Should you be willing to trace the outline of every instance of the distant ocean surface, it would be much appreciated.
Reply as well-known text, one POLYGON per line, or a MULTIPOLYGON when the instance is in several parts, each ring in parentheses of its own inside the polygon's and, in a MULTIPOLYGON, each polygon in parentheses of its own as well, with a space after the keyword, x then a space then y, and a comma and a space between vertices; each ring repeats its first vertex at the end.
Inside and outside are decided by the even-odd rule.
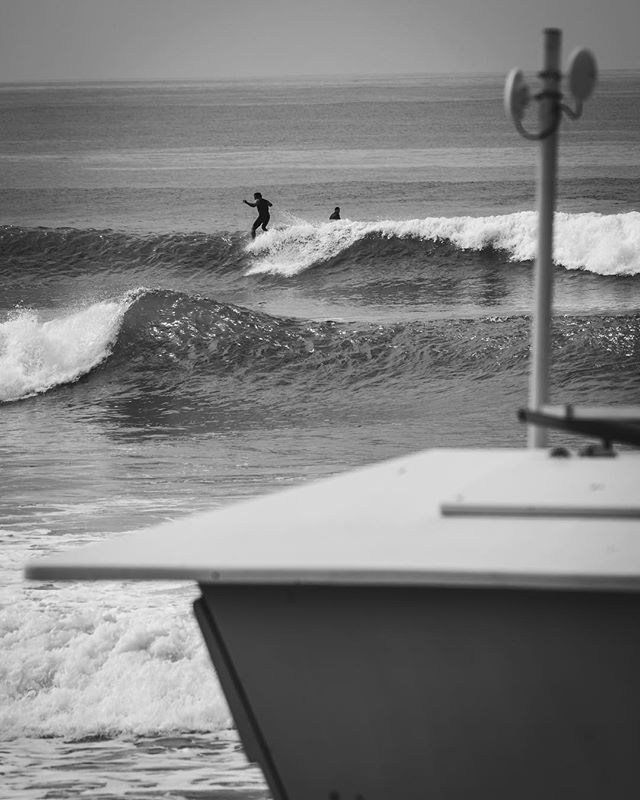
MULTIPOLYGON (((515 414, 527 400, 532 273, 536 235, 535 192, 536 144, 522 140, 502 111, 503 76, 398 77, 199 83, 0 85, 0 543, 0 797, 5 798, 267 798, 260 771, 246 763, 190 608, 197 589, 187 584, 27 583, 21 574, 25 560, 420 449, 436 446, 522 446, 526 436, 515 414), (270 230, 252 241, 248 233, 256 213, 242 203, 258 190, 273 203, 270 230), (336 205, 343 220, 327 220, 336 205)), ((552 390, 553 402, 638 403, 640 386, 640 73, 605 73, 581 120, 562 122, 556 228, 552 390)))

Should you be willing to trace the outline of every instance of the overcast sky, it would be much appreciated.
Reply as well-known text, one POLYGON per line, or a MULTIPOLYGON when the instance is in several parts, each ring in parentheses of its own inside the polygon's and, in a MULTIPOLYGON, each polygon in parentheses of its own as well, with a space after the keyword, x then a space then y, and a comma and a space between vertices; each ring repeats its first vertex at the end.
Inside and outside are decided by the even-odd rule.
POLYGON ((640 68, 640 0, 401 0, 123 0, 0 0, 0 82, 49 80, 178 79, 285 75, 429 72, 507 72, 513 65, 534 71, 541 64, 541 32, 544 27, 560 27, 564 33, 563 62, 576 45, 592 48, 601 69, 640 68))

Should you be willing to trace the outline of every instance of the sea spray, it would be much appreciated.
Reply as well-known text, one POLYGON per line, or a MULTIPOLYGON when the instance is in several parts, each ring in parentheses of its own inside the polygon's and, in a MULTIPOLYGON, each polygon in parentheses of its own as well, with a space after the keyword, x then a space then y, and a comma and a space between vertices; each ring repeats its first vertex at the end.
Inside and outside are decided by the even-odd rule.
POLYGON ((292 276, 310 267, 328 260, 338 255, 365 237, 372 227, 372 223, 363 223, 340 221, 336 223, 317 224, 302 222, 284 228, 274 229, 259 237, 247 246, 247 251, 257 258, 248 270, 248 274, 271 273, 292 276))
POLYGON ((109 355, 126 311, 138 296, 135 290, 118 299, 99 302, 84 308, 59 315, 47 321, 43 321, 37 311, 29 309, 16 311, 0 325, 0 402, 11 401, 41 393, 57 385, 73 382, 92 369, 109 355))

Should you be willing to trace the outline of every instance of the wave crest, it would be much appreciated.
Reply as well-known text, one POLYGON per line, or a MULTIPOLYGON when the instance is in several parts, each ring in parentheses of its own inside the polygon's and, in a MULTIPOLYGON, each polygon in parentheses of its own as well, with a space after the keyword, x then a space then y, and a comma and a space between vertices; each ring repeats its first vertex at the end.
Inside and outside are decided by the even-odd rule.
POLYGON ((121 299, 102 301, 44 322, 35 310, 21 310, 13 313, 8 320, 0 324, 0 402, 14 401, 45 392, 55 386, 76 381, 108 357, 115 342, 125 313, 137 297, 138 292, 130 292, 121 299))
MULTIPOLYGON (((129 396, 170 397, 177 391, 183 399, 188 394, 207 403, 214 392, 218 402, 236 403, 240 380, 244 399, 252 395, 268 398, 284 384, 303 398, 327 388, 356 391, 391 379, 412 387, 419 376, 427 380, 460 376, 481 379, 494 375, 497 367, 506 372, 521 373, 527 366, 529 342, 529 320, 522 316, 416 320, 386 324, 313 321, 273 316, 201 296, 169 291, 137 289, 117 299, 106 300, 43 322, 35 311, 18 311, 0 327, 0 402, 18 400, 73 382, 93 371, 100 387, 110 394, 115 386, 129 396)), ((629 363, 636 363, 640 337, 637 314, 616 317, 557 319, 554 334, 561 372, 572 374, 577 363, 581 369, 603 351, 607 353, 607 367, 614 375, 629 374, 629 363)))
MULTIPOLYGON (((409 239, 434 242, 448 242, 460 251, 496 250, 504 252, 513 262, 526 262, 535 259, 537 243, 537 213, 531 210, 511 214, 482 217, 443 217, 395 221, 357 222, 346 220, 322 224, 300 223, 284 228, 271 230, 248 245, 246 251, 254 259, 247 274, 267 273, 291 277, 321 263, 328 262, 357 247, 366 239, 378 238, 382 252, 392 243, 409 239)), ((557 211, 555 221, 554 262, 570 270, 583 270, 601 275, 635 275, 640 273, 640 212, 633 212, 611 215, 592 213, 572 214, 557 211)))

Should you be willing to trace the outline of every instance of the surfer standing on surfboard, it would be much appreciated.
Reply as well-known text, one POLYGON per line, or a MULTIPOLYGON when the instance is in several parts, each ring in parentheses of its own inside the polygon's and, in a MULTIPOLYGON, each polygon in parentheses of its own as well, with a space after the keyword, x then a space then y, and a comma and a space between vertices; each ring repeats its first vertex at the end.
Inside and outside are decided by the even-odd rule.
POLYGON ((251 235, 254 240, 256 236, 256 230, 261 226, 264 232, 268 230, 267 225, 270 219, 270 214, 269 209, 272 205, 272 203, 264 198, 260 192, 254 192, 254 203, 244 200, 242 201, 249 206, 257 208, 258 212, 258 216, 252 226, 251 235))

